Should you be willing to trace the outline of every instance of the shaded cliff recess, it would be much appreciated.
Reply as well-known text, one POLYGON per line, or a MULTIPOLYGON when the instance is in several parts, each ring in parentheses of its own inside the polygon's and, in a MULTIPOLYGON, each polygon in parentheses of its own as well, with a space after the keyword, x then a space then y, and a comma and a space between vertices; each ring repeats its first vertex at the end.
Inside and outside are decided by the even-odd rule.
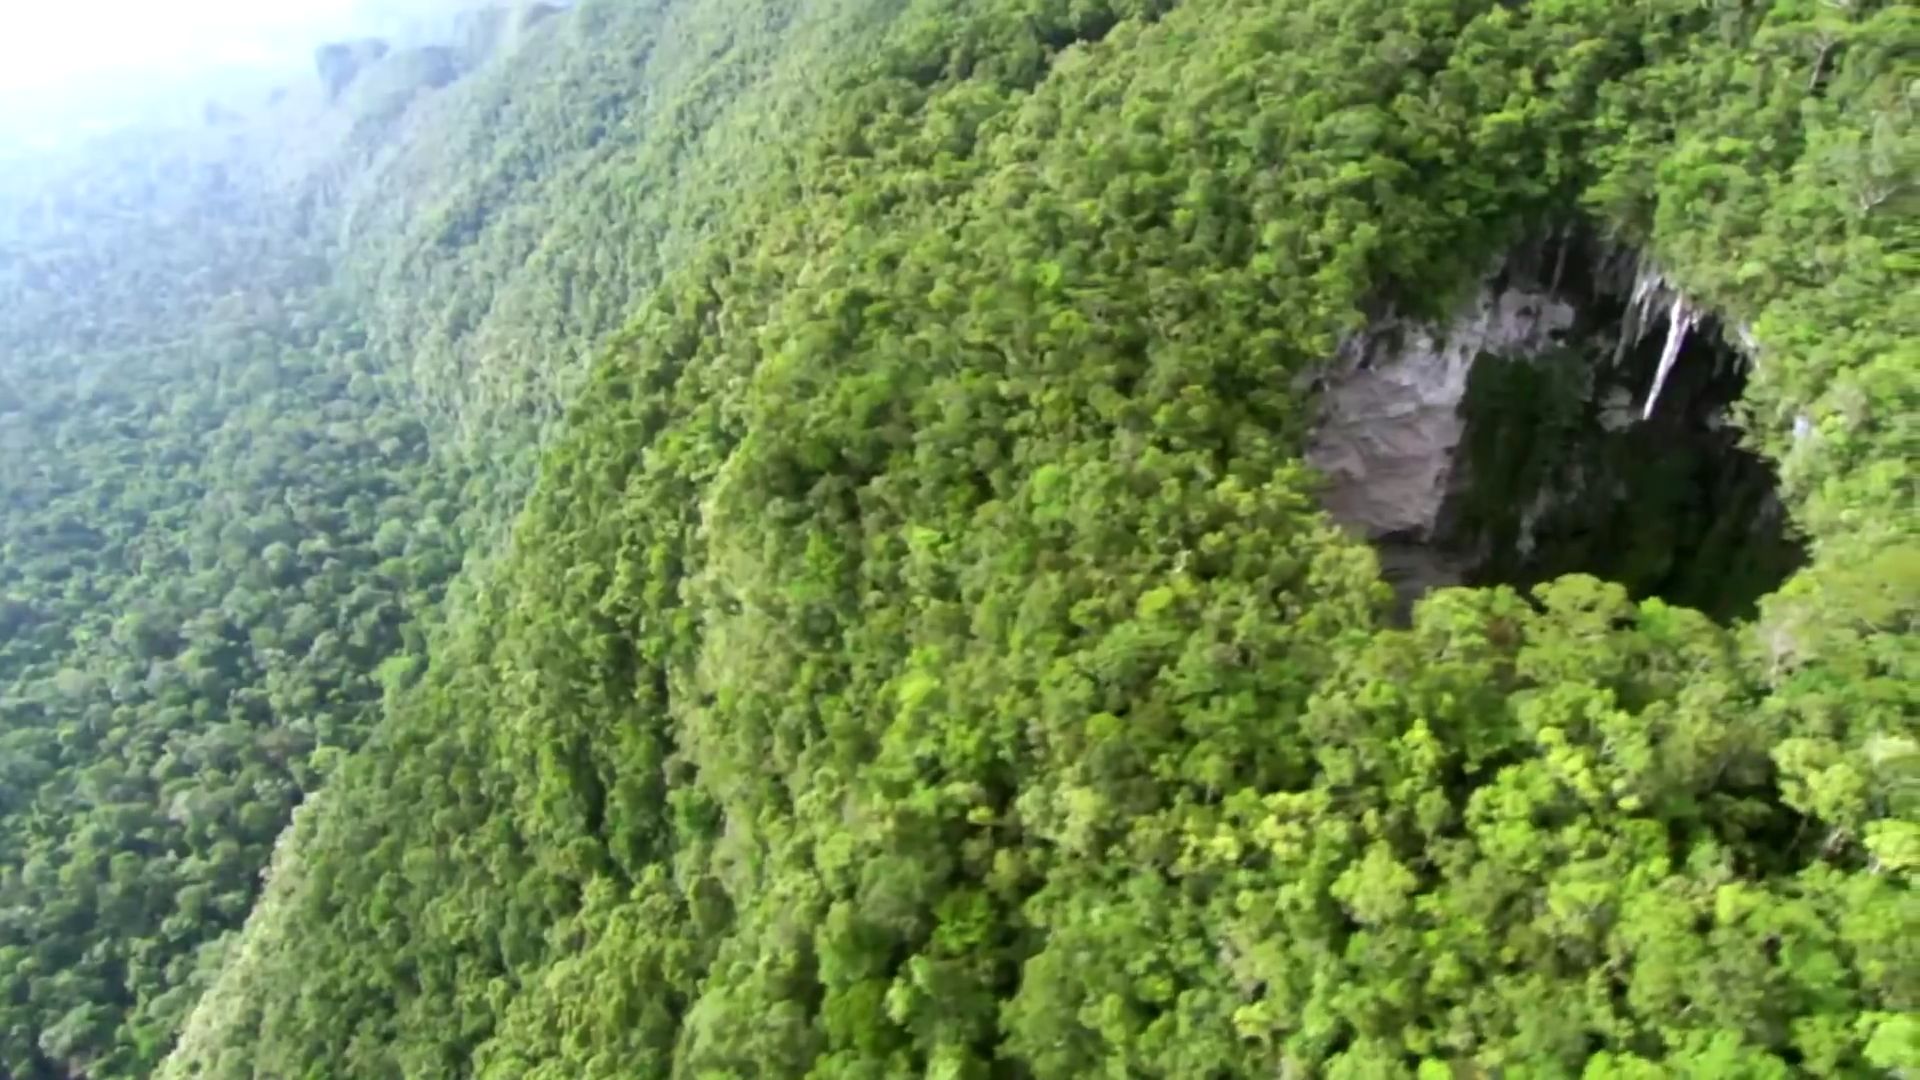
POLYGON ((1454 584, 1526 586, 1578 571, 1622 583, 1638 598, 1658 597, 1721 617, 1745 616, 1805 560, 1777 492, 1773 468, 1743 444, 1737 411, 1752 360, 1716 317, 1696 307, 1635 253, 1613 247, 1584 232, 1569 230, 1511 253, 1444 324, 1383 314, 1345 343, 1322 383, 1320 417, 1307 456, 1328 477, 1323 500, 1335 518, 1373 542, 1403 608, 1434 588, 1454 584))

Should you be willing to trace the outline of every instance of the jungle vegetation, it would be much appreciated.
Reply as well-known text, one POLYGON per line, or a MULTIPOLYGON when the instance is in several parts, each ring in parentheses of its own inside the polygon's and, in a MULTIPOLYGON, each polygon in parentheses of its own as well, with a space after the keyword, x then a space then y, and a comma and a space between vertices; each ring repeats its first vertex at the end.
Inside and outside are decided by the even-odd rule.
POLYGON ((1877 0, 585 0, 474 54, 394 50, 333 91, 318 81, 255 115, 106 144, 0 187, 0 1076, 220 1077, 1890 1076, 1920 1069, 1920 797, 1914 479, 1920 251, 1920 18, 1877 0), (1432 593, 1398 626, 1373 552, 1326 519, 1301 456, 1314 370, 1382 303, 1444 316, 1517 241, 1573 221, 1634 249, 1754 343, 1737 422, 1772 468, 1809 562, 1742 619, 1724 621, 1592 574, 1432 593))

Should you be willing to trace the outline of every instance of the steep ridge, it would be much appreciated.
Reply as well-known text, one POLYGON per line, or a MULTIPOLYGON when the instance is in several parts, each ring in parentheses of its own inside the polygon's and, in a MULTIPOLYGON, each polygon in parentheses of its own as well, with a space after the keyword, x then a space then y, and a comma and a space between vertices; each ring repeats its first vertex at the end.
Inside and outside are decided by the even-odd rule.
POLYGON ((1917 307, 1910 162, 1912 13, 1897 6, 1490 3, 922 1, 824 13, 806 60, 823 91, 757 98, 689 176, 715 182, 752 157, 751 181, 682 221, 686 252, 579 389, 501 561, 469 571, 418 681, 394 688, 384 724, 284 838, 270 887, 162 1076, 1122 1075, 1846 1074, 1916 1068, 1916 909, 1915 568, 1910 461, 1917 307), (1375 558, 1318 509, 1325 485, 1302 465, 1316 406, 1301 389, 1385 296, 1411 319, 1442 322, 1516 243, 1576 214, 1659 264, 1697 308, 1752 331, 1740 420, 1809 544, 1812 563, 1733 626, 1593 578, 1434 593, 1394 630, 1375 558))
POLYGON ((60 175, 11 188, 0 204, 0 385, 0 508, 0 770, 0 1056, 9 1075, 138 1075, 152 1071, 193 998, 204 949, 243 920, 271 844, 303 791, 318 785, 327 758, 355 745, 379 702, 378 664, 405 646, 408 625, 431 606, 460 557, 443 522, 451 493, 424 467, 427 433, 402 411, 325 285, 325 266, 264 164, 261 142, 223 120, 186 132, 125 138, 90 148, 60 175))
POLYGON ((328 99, 318 75, 260 100, 233 100, 178 128, 132 132, 0 177, 0 756, 0 1072, 14 1076, 150 1076, 250 910, 276 835, 428 660, 425 633, 462 562, 480 562, 532 479, 536 445, 591 354, 674 259, 727 191, 709 183, 641 199, 622 169, 693 173, 730 167, 703 149, 701 131, 779 123, 778 114, 729 106, 766 83, 809 78, 794 57, 770 65, 773 39, 807 47, 813 24, 784 5, 587 5, 500 28, 474 23, 450 45, 398 39, 328 99), (640 64, 664 29, 678 47, 640 64), (454 243, 444 229, 454 217, 472 224, 454 243))

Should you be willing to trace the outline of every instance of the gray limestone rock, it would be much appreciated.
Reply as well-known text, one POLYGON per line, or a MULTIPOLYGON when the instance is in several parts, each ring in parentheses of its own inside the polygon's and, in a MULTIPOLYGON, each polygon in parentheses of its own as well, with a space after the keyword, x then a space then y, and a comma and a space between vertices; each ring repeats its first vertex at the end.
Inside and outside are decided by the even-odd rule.
POLYGON ((1455 454, 1465 430, 1460 408, 1473 364, 1484 353, 1525 356, 1547 350, 1575 321, 1574 307, 1544 291, 1489 283, 1444 327, 1392 317, 1381 321, 1345 341, 1324 381, 1319 415, 1305 458, 1328 478, 1324 504, 1335 519, 1371 540, 1393 537, 1418 541, 1431 537, 1450 490, 1455 454))

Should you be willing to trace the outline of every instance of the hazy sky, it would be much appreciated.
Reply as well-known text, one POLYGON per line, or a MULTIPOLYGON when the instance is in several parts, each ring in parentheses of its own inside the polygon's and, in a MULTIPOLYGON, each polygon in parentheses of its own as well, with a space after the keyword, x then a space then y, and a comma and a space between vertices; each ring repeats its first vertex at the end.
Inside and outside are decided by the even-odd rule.
POLYGON ((386 33, 425 13, 461 5, 462 0, 17 0, 7 4, 0 40, 0 134, 40 141, 77 128, 94 128, 122 121, 131 111, 205 81, 202 77, 237 73, 310 71, 315 46, 348 35, 386 33))
POLYGON ((47 89, 103 77, 131 77, 198 70, 211 66, 269 67, 311 51, 316 36, 350 27, 377 6, 360 0, 112 0, 28 0, 8 7, 6 33, 0 36, 0 89, 47 89))

